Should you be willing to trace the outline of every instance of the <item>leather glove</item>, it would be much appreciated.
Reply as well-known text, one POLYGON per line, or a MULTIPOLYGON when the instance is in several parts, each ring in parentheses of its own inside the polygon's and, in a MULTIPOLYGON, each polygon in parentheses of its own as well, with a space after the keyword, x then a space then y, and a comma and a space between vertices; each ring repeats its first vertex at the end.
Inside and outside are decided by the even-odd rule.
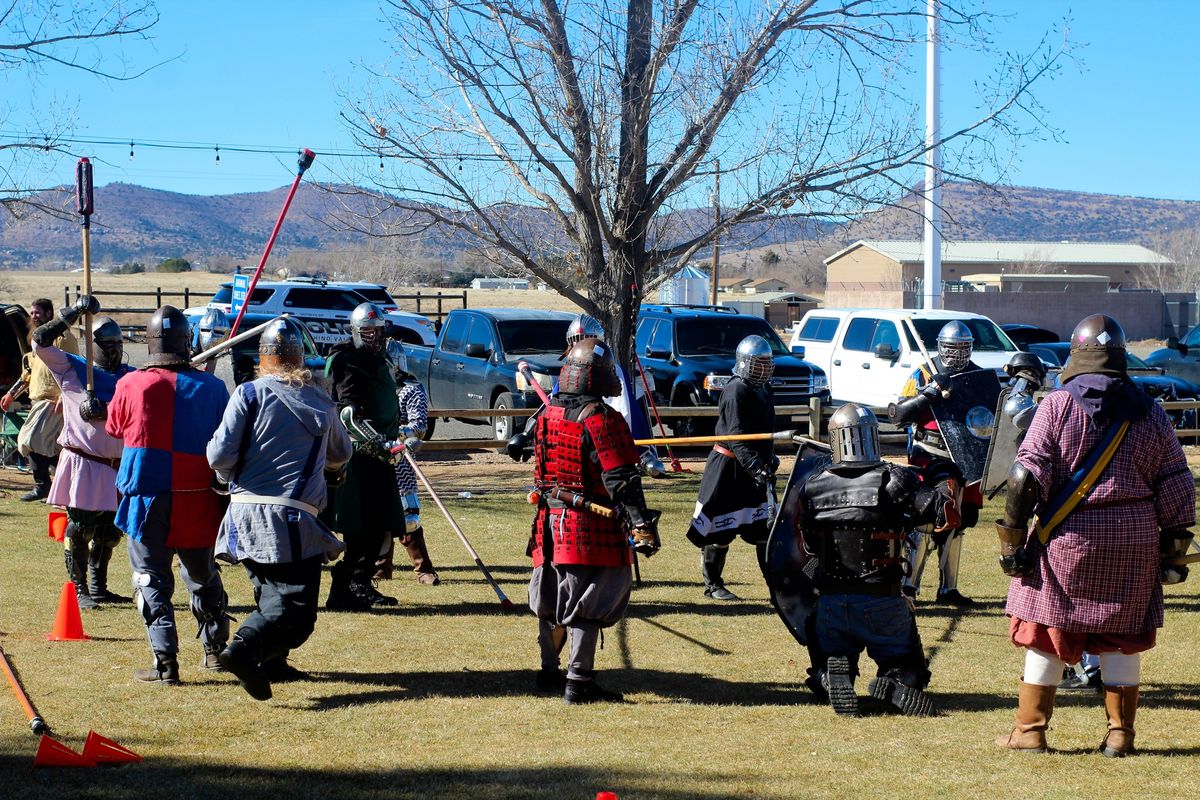
POLYGON ((96 396, 94 392, 88 391, 84 400, 80 405, 79 411, 81 419, 85 422, 91 423, 100 422, 107 419, 107 403, 96 396))
POLYGON ((661 543, 658 531, 658 522, 661 512, 647 509, 642 511, 640 524, 632 528, 630 534, 631 546, 635 552, 648 558, 658 552, 661 547, 661 543))
POLYGON ((1180 528, 1160 531, 1160 579, 1163 585, 1173 585, 1184 582, 1190 574, 1187 565, 1169 563, 1186 555, 1193 538, 1191 530, 1180 528))
POLYGON ((760 467, 755 470, 751 474, 757 489, 761 492, 766 492, 773 479, 772 474, 764 467, 760 467))
POLYGON ((506 444, 505 451, 513 461, 522 463, 528 461, 532 455, 532 443, 526 433, 520 432, 511 437, 506 444))
POLYGON ((95 296, 88 294, 81 294, 72 305, 62 311, 61 315, 64 321, 69 325, 74 324, 77 319, 82 315, 88 313, 95 315, 102 309, 98 300, 95 296))
POLYGON ((404 439, 403 444, 406 450, 415 455, 421 447, 423 443, 421 439, 415 436, 411 436, 404 439))
POLYGON ((770 460, 769 471, 773 477, 777 472, 780 465, 780 458, 776 455, 772 454, 770 460))
POLYGON ((0 398, 0 410, 7 412, 13 404, 14 400, 12 396, 7 393, 0 398))
POLYGON ((1032 571, 1034 565, 1025 552, 1023 544, 1027 534, 1025 529, 1006 525, 1004 520, 996 520, 995 525, 1000 541, 1000 551, 999 562, 1002 572, 1011 577, 1017 577, 1027 575, 1032 571))

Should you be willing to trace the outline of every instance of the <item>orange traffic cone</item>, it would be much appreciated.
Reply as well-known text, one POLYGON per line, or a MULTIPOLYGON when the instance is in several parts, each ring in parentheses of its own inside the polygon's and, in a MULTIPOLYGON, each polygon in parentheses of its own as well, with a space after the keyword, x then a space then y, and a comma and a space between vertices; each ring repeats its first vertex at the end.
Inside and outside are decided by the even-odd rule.
POLYGON ((47 639, 53 641, 81 641, 90 638, 83 633, 82 622, 74 583, 68 581, 64 584, 53 628, 51 632, 47 634, 47 639))
POLYGON ((59 511, 50 511, 48 519, 48 537, 57 542, 62 543, 65 537, 65 529, 68 523, 67 515, 63 512, 59 511))
POLYGON ((609 791, 599 791, 596 796, 596 800, 618 800, 618 796, 615 792, 609 791))
POLYGON ((82 757, 98 764, 108 764, 135 763, 143 761, 142 757, 133 751, 93 731, 89 731, 82 752, 82 757))
POLYGON ((43 735, 40 740, 34 762, 34 766, 87 767, 96 767, 96 762, 74 751, 70 748, 47 735, 43 735))

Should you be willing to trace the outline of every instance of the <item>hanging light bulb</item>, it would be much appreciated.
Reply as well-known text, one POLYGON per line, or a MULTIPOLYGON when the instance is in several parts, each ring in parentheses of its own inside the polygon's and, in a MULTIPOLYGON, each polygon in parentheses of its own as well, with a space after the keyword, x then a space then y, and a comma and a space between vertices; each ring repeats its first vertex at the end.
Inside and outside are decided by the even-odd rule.
POLYGON ((220 165, 220 149, 218 144, 214 149, 216 154, 215 157, 215 165, 219 167, 220 165))

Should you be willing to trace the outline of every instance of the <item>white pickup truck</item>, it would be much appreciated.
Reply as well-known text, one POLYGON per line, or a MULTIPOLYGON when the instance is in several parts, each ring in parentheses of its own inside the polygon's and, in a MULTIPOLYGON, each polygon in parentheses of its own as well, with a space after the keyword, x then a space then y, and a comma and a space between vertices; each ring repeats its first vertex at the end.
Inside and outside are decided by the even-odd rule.
POLYGON ((793 328, 790 345, 794 352, 803 347, 803 358, 823 368, 829 381, 833 401, 862 403, 875 407, 884 407, 897 399, 907 379, 925 360, 907 324, 910 320, 930 356, 937 354, 937 334, 948 321, 957 320, 967 325, 975 338, 973 361, 981 367, 1000 370, 1019 349, 997 325, 985 316, 968 312, 896 309, 840 309, 822 308, 809 311, 793 328))

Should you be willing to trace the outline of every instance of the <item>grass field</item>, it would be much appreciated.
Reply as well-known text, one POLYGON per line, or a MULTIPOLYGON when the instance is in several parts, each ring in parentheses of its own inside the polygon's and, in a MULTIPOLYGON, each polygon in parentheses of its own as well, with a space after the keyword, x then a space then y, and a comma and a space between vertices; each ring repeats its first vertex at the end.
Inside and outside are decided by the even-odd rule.
MULTIPOLYGON (((935 675, 931 688, 946 715, 934 719, 911 719, 888 715, 839 720, 800 686, 807 658, 772 612, 749 546, 735 543, 727 575, 745 602, 719 603, 701 597, 697 552, 682 536, 698 488, 700 461, 687 462, 698 472, 650 483, 651 505, 663 509, 664 550, 641 566, 645 584, 635 591, 628 620, 609 631, 598 659, 604 684, 627 693, 624 705, 576 707, 530 693, 537 656, 534 621, 528 612, 506 614, 430 502, 424 516, 433 555, 446 582, 438 588, 420 587, 403 572, 383 589, 400 597, 399 607, 377 615, 322 614, 314 637, 292 660, 316 680, 276 686, 275 700, 256 704, 227 675, 200 673, 201 651, 181 588, 177 590, 183 686, 172 688, 135 685, 129 673, 150 663, 140 616, 129 606, 84 613, 89 642, 46 642, 64 577, 61 548, 45 538, 46 509, 15 501, 27 479, 5 471, 0 521, 7 547, 0 563, 0 639, 42 714, 61 740, 77 748, 91 728, 145 755, 141 765, 93 770, 32 769, 35 742, 13 697, 0 698, 0 794, 7 798, 412 797, 589 798, 610 789, 623 798, 677 798, 1188 797, 1200 792, 1200 693, 1194 659, 1200 639, 1200 579, 1167 590, 1167 627, 1145 660, 1137 758, 1110 761, 1093 752, 1104 732, 1104 714, 1093 695, 1063 696, 1050 735, 1055 754, 1040 757, 999 752, 991 741, 1010 726, 1022 656, 1008 642, 1001 604, 1007 581, 994 565, 994 537, 985 525, 967 539, 963 588, 982 603, 969 613, 921 603, 918 620, 935 675)), ((523 554, 532 511, 523 498, 529 467, 465 458, 428 464, 428 471, 463 528, 520 610, 530 565, 523 554)), ((236 617, 244 616, 251 601, 248 579, 236 568, 223 572, 236 617)), ((129 572, 123 545, 114 560, 113 587, 127 592, 129 572)))

